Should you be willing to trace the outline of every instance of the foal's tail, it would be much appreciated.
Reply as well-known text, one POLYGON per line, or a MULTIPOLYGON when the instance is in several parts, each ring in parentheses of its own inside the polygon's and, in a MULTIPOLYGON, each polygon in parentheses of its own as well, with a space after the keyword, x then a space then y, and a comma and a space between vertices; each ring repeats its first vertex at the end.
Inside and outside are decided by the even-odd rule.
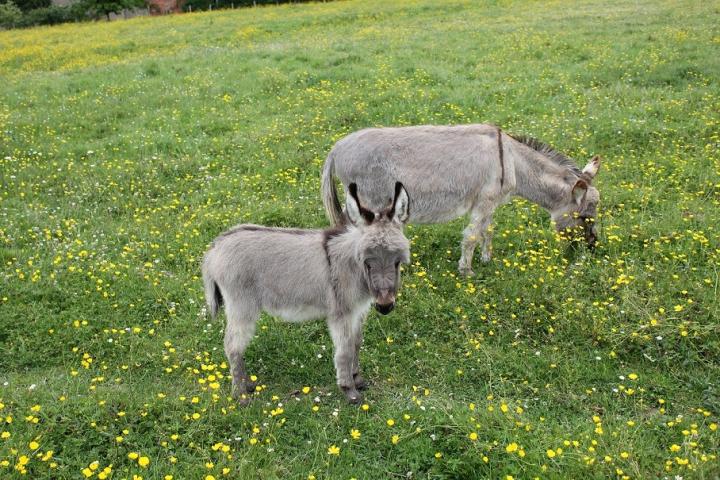
POLYGON ((323 203, 329 220, 335 225, 339 225, 343 223, 343 216, 342 207, 339 200, 336 185, 334 179, 334 158, 332 150, 326 160, 323 168, 321 189, 323 203))
POLYGON ((219 286, 213 278, 209 270, 208 261, 206 256, 202 269, 206 303, 208 307, 210 315, 213 319, 216 317, 219 310, 222 306, 224 302, 219 286))

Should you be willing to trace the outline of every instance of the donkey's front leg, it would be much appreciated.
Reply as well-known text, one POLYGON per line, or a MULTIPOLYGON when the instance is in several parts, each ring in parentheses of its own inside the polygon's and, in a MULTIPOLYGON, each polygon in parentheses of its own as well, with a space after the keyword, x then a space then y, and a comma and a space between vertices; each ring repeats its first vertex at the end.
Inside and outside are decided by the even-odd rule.
POLYGON ((484 231, 482 235, 482 243, 481 247, 482 251, 482 255, 481 258, 483 262, 488 262, 491 260, 492 244, 492 229, 490 226, 491 218, 488 218, 484 227, 484 231))
POLYGON ((472 262, 474 251, 479 240, 478 235, 475 230, 475 225, 471 223, 463 230, 463 239, 461 243, 461 257, 458 264, 458 268, 460 275, 469 276, 475 275, 472 269, 472 262))
POLYGON ((334 347, 334 360, 338 385, 345 395, 347 400, 351 403, 360 403, 362 400, 362 395, 358 392, 353 379, 353 363, 355 355, 355 344, 352 329, 352 319, 346 316, 328 317, 328 325, 334 347))
POLYGON ((360 390, 367 388, 367 383, 360 373, 359 355, 363 339, 362 332, 363 327, 366 316, 366 312, 353 321, 352 326, 354 346, 354 355, 352 365, 352 370, 353 380, 356 388, 360 390))

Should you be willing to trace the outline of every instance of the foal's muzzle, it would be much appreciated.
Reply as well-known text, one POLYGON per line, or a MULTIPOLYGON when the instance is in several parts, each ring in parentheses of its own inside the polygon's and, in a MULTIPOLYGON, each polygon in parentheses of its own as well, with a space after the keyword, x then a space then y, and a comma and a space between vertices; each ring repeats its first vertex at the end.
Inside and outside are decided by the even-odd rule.
POLYGON ((395 304, 395 302, 390 303, 386 304, 375 303, 375 307, 378 312, 384 315, 386 315, 390 313, 394 308, 395 304))
POLYGON ((376 297, 375 306, 376 310, 382 314, 385 315, 391 312, 395 305, 395 295, 390 289, 384 289, 379 291, 376 297))

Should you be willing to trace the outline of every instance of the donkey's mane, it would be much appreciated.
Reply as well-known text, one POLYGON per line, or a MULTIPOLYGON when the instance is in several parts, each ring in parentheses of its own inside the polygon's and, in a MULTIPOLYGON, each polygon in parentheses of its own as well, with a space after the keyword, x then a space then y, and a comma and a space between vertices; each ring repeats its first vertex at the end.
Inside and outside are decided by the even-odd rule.
POLYGON ((267 232, 282 233, 296 235, 305 235, 314 233, 314 230, 300 229, 295 228, 273 227, 250 224, 240 224, 220 234, 216 240, 225 237, 232 235, 240 231, 250 231, 254 232, 258 231, 263 232, 267 232))
POLYGON ((577 175, 581 175, 581 171, 573 160, 553 147, 535 138, 522 135, 511 137, 536 151, 554 162, 558 165, 567 168, 577 175))

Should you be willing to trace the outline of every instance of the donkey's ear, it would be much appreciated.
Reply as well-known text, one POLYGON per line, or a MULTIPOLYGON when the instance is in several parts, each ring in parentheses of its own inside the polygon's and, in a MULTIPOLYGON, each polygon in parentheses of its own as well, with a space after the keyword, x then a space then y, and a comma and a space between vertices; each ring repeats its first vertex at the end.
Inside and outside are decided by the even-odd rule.
POLYGON ((359 201, 357 193, 357 186, 355 183, 351 183, 348 187, 348 194, 346 200, 346 213, 351 223, 357 226, 370 224, 374 218, 374 214, 362 207, 359 201))
POLYGON ((590 179, 594 178, 598 171, 601 164, 601 158, 599 155, 595 155, 585 167, 582 171, 584 174, 588 175, 590 179))
POLYGON ((577 205, 580 205, 587 191, 588 187, 587 183, 583 179, 578 179, 572 190, 572 194, 575 201, 577 205))
POLYGON ((392 219, 402 224, 406 223, 409 218, 409 197, 407 192, 401 182, 396 182, 395 189, 395 195, 392 212, 392 219))

